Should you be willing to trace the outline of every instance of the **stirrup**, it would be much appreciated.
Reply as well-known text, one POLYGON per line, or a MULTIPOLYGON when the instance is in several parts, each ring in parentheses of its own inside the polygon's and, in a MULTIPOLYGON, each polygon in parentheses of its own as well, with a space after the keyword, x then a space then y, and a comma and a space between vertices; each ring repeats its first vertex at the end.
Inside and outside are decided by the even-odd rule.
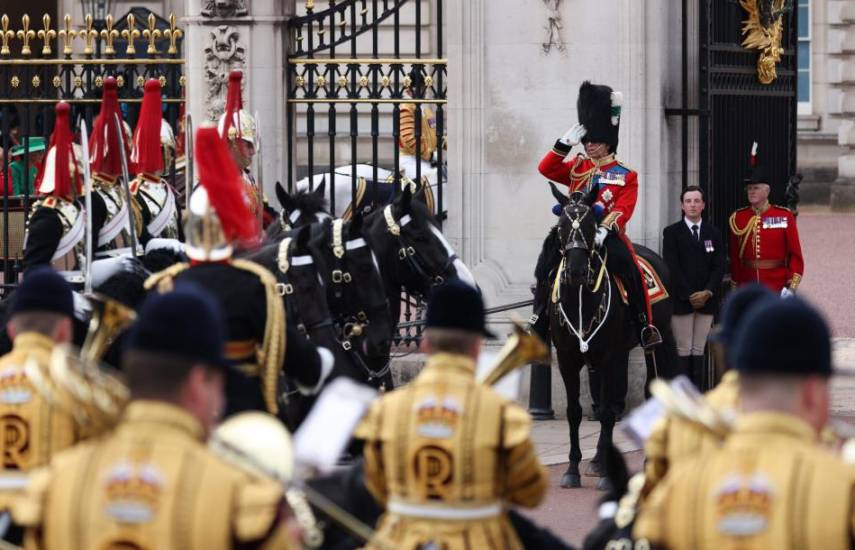
POLYGON ((643 349, 648 350, 662 343, 662 339, 661 334, 657 328, 651 324, 649 324, 642 328, 640 336, 640 344, 643 349))

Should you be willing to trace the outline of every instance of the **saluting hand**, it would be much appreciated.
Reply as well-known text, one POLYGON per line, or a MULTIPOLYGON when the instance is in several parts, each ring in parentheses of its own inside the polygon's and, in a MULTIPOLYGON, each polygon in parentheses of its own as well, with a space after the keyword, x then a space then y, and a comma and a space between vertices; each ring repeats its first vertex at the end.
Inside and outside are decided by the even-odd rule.
POLYGON ((578 123, 565 132, 565 133, 559 141, 570 146, 574 146, 580 143, 582 138, 586 135, 587 131, 585 127, 582 124, 578 123))

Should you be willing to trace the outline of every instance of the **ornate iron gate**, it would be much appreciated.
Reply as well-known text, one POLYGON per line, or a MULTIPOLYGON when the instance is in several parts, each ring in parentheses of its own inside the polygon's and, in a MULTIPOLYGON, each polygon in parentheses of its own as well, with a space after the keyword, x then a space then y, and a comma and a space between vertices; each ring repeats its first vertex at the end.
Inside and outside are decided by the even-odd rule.
MULTIPOLYGON (((429 116, 428 109, 435 109, 436 134, 441 141, 444 134, 444 107, 446 103, 446 61, 443 57, 443 0, 331 0, 324 3, 306 0, 300 6, 305 13, 290 20, 290 53, 287 70, 288 107, 286 116, 288 149, 287 184, 292 190, 301 178, 309 177, 308 189, 314 187, 313 175, 326 174, 333 179, 326 182, 332 212, 336 211, 336 200, 342 199, 332 186, 350 184, 347 199, 353 209, 358 195, 367 195, 373 199, 357 206, 364 212, 370 211, 381 194, 377 187, 388 182, 393 193, 400 190, 400 167, 401 111, 406 104, 414 105, 415 151, 422 151, 422 118, 429 116), (392 172, 384 178, 381 171, 384 167, 392 172), (357 169, 360 164, 370 166, 366 171, 357 169)), ((420 336, 420 324, 411 322, 419 316, 419 306, 406 297, 398 342, 410 343, 420 336)), ((433 160, 437 175, 434 196, 439 221, 444 218, 443 176, 443 146, 438 146, 433 160)), ((412 180, 423 181, 422 164, 416 163, 412 180)))
MULTIPOLYGON (((771 200, 780 204, 784 198, 786 184, 796 169, 797 57, 797 13, 787 0, 744 0, 745 7, 737 0, 700 0, 700 150, 699 166, 701 184, 707 193, 707 210, 712 222, 721 228, 726 228, 730 212, 746 203, 741 182, 746 174, 752 141, 759 142, 759 157, 769 170, 772 187, 771 200), (766 16, 780 17, 781 31, 780 49, 761 52, 741 45, 749 33, 743 34, 744 25, 751 21, 751 11, 754 6, 759 10, 760 24, 766 16), (758 74, 758 56, 780 53, 780 62, 776 65, 777 77, 766 85, 760 81, 769 79, 769 74, 758 74)), ((774 58, 765 58, 764 69, 768 70, 774 58)))
MULTIPOLYGON (((109 16, 103 21, 94 21, 90 15, 77 24, 66 14, 57 31, 48 14, 34 20, 25 14, 20 22, 11 20, 4 14, 0 19, 0 146, 3 156, 0 166, 0 182, 4 183, 1 225, 4 287, 14 286, 20 267, 24 230, 31 200, 32 183, 29 170, 24 170, 23 193, 13 197, 9 154, 12 146, 27 136, 49 138, 53 130, 55 104, 61 100, 71 103, 74 126, 82 116, 90 129, 100 103, 102 81, 107 76, 115 76, 118 82, 120 104, 126 121, 133 127, 136 122, 145 79, 159 78, 164 92, 165 117, 179 135, 178 119, 185 81, 183 70, 184 59, 180 55, 183 33, 177 26, 174 15, 164 19, 144 8, 135 8, 116 20, 109 16)), ((30 164, 30 154, 25 148, 21 161, 25 167, 30 164)), ((174 161, 169 171, 174 185, 176 176, 174 161)))

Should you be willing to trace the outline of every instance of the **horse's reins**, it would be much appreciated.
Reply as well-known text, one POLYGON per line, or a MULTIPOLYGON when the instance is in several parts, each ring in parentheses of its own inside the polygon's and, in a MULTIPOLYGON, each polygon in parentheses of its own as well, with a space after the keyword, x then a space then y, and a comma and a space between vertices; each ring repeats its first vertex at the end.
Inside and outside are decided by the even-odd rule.
POLYGON ((387 229, 397 240, 399 246, 397 255, 400 262, 406 263, 422 280, 430 288, 444 283, 455 262, 459 257, 455 254, 449 254, 447 260, 436 275, 432 275, 429 270, 423 265, 423 261, 414 246, 408 245, 404 238, 402 228, 412 221, 410 214, 403 216, 400 221, 396 221, 392 212, 392 205, 387 205, 383 211, 387 229))
MULTIPOLYGON (((565 258, 562 262, 562 268, 558 276, 563 279, 563 273, 566 268, 566 251, 574 249, 581 249, 589 251, 589 264, 588 269, 590 273, 590 257, 594 253, 600 261, 600 267, 592 293, 597 293, 604 279, 608 280, 608 271, 606 267, 606 257, 601 256, 598 250, 590 250, 584 237, 581 233, 581 221, 591 213, 589 208, 579 219, 569 217, 569 213, 565 210, 565 215, 571 222, 571 229, 566 241, 572 246, 562 246, 561 253, 565 258)), ((581 353, 586 353, 589 349, 589 344, 594 338, 605 323, 607 315, 598 315, 599 321, 593 329, 594 318, 586 329, 583 326, 582 308, 583 304, 583 291, 581 283, 579 287, 579 295, 578 299, 579 307, 578 330, 573 324, 564 310, 560 292, 563 280, 559 280, 557 286, 557 299, 558 309, 563 319, 565 324, 578 340, 581 353), (587 338, 583 336, 589 334, 587 338)), ((605 292, 600 294, 600 302, 597 307, 598 312, 602 312, 603 293, 607 298, 605 313, 609 311, 611 306, 611 285, 607 283, 607 288, 605 292)))

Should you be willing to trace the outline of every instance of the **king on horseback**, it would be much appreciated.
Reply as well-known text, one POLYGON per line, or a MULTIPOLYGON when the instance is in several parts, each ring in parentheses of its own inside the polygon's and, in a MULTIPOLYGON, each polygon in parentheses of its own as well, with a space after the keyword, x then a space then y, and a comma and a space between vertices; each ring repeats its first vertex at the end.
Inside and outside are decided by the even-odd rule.
MULTIPOLYGON (((605 85, 595 85, 587 81, 581 85, 577 102, 578 122, 562 136, 540 162, 538 169, 549 180, 566 185, 571 193, 581 192, 587 196, 599 224, 594 244, 605 249, 606 266, 610 272, 618 275, 626 287, 632 318, 638 329, 642 348, 649 349, 663 342, 661 335, 652 322, 651 305, 641 269, 631 242, 624 231, 637 203, 638 174, 616 159, 621 111, 622 94, 605 85), (586 152, 571 157, 569 152, 581 142, 586 152)), ((547 239, 539 262, 538 275, 553 274, 561 258, 546 251, 551 248, 548 241, 554 237, 554 231, 547 239)), ((543 308, 548 301, 551 275, 544 281, 539 281, 535 305, 535 324, 539 317, 543 317, 543 308)))

